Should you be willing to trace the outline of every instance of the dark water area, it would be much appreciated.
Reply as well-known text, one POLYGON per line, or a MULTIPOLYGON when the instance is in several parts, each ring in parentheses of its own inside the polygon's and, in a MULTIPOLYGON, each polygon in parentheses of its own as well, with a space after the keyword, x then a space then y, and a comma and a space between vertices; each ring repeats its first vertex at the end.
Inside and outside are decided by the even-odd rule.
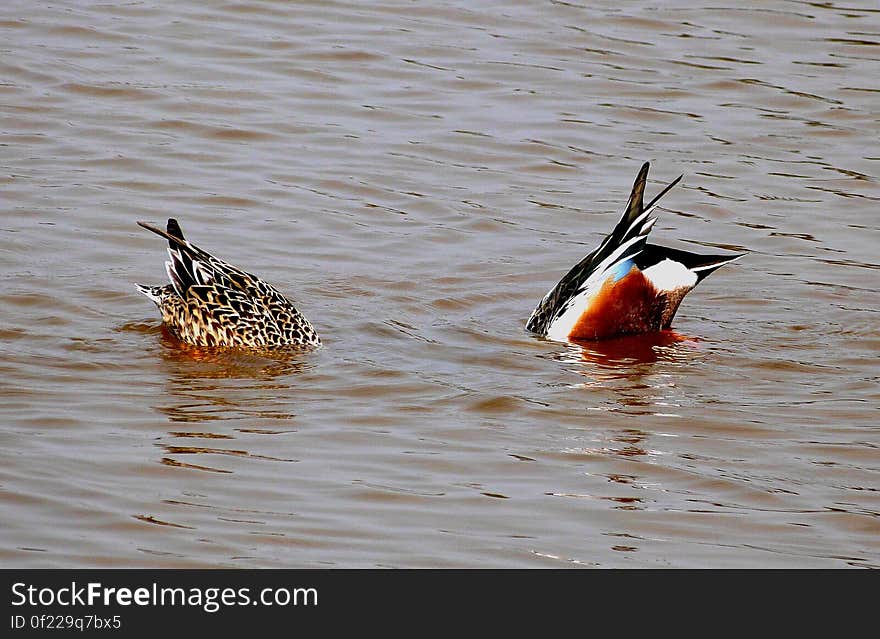
POLYGON ((3 3, 0 15, 0 565, 21 567, 880 567, 880 292, 880 149, 880 11, 876 4, 779 1, 723 8, 682 2, 223 3, 3 3), (613 227, 642 161, 652 162, 648 195, 683 173, 684 181, 664 197, 652 242, 702 252, 748 251, 748 256, 712 275, 684 300, 670 333, 586 344, 561 344, 527 334, 524 324, 540 297, 613 227), (186 347, 162 330, 155 307, 134 289, 134 282, 164 284, 164 243, 134 222, 161 223, 174 215, 193 242, 269 281, 294 299, 325 340, 317 352, 272 356, 186 347))

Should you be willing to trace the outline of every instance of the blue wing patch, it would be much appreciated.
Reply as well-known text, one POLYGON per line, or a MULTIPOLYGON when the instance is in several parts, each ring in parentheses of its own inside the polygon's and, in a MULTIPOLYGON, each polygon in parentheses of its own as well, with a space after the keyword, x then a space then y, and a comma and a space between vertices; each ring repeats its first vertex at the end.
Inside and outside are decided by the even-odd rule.
POLYGON ((608 270, 608 274, 614 277, 614 282, 618 281, 627 275, 630 271, 634 264, 634 262, 631 258, 625 261, 618 264, 612 269, 608 270))

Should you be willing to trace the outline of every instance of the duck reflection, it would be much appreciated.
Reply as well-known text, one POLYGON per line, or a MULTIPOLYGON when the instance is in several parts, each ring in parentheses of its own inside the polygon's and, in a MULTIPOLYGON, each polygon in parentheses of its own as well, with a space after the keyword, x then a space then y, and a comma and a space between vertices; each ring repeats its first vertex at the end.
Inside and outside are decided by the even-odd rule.
POLYGON ((615 392, 617 398, 614 407, 596 407, 597 410, 623 410, 637 414, 653 414, 664 415, 668 408, 680 405, 681 398, 675 382, 681 366, 692 361, 698 340, 670 330, 658 332, 597 341, 567 344, 566 350, 557 354, 559 360, 575 366, 570 370, 587 379, 570 387, 575 388, 604 388, 615 392))
POLYGON ((629 374, 633 372, 633 367, 665 361, 670 362, 680 361, 684 352, 699 340, 679 334, 671 329, 659 332, 593 341, 571 342, 566 345, 566 350, 557 354, 557 358, 567 363, 585 363, 594 365, 594 370, 590 371, 584 370, 584 374, 600 372, 629 374))
POLYGON ((293 378, 308 370, 311 366, 303 350, 280 350, 264 351, 199 347, 181 342, 163 326, 161 330, 160 353, 167 372, 168 390, 155 408, 171 421, 181 425, 168 432, 169 439, 158 444, 165 451, 160 463, 167 466, 219 473, 232 473, 224 459, 240 458, 292 462, 296 460, 255 452, 265 449, 253 436, 278 435, 293 431, 294 413, 290 410, 293 378), (241 424, 231 432, 215 432, 207 424, 221 420, 232 420, 241 424))
POLYGON ((682 335, 672 330, 664 330, 659 332, 586 342, 572 342, 579 350, 581 361, 592 363, 602 367, 611 369, 635 365, 650 364, 660 361, 679 361, 681 354, 680 346, 686 342, 696 342, 696 339, 682 335))
POLYGON ((297 349, 264 351, 199 347, 183 343, 163 327, 161 338, 161 355, 168 372, 168 392, 163 399, 174 401, 155 407, 173 422, 203 422, 217 420, 252 418, 289 420, 295 416, 289 409, 291 377, 302 374, 311 367, 306 352, 297 349))
POLYGON ((164 466, 224 474, 235 473, 231 460, 243 458, 276 462, 295 462, 299 460, 276 454, 279 450, 264 438, 295 432, 293 405, 295 379, 311 370, 315 359, 315 352, 290 349, 265 351, 198 347, 181 342, 162 325, 140 322, 130 322, 119 327, 119 331, 131 331, 148 336, 153 346, 146 355, 160 362, 160 374, 166 381, 166 390, 157 397, 154 408, 175 424, 156 444, 164 451, 159 460, 164 466), (231 420, 231 428, 217 427, 220 420, 231 420))
POLYGON ((163 325, 161 331, 162 355, 166 362, 180 365, 180 372, 195 378, 212 378, 217 379, 248 378, 270 380, 280 376, 302 372, 307 368, 306 356, 310 351, 295 348, 267 350, 195 346, 181 341, 163 325))

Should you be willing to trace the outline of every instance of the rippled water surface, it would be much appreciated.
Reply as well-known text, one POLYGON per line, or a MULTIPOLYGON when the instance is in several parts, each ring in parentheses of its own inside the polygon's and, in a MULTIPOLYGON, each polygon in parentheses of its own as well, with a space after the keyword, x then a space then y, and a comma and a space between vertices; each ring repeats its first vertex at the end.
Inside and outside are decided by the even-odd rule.
POLYGON ((880 10, 875 2, 648 3, 610 2, 278 2, 1 3, 0 27, 0 564, 33 567, 374 567, 880 567, 880 442, 879 429, 880 10), (749 256, 711 276, 683 302, 671 335, 568 346, 527 335, 524 323, 539 298, 614 226, 641 162, 652 162, 649 196, 683 172, 685 180, 665 197, 653 241, 708 252, 748 250, 749 256), (156 310, 132 285, 164 281, 164 242, 134 225, 139 218, 161 224, 173 214, 194 242, 268 280, 294 298, 325 339, 319 352, 276 357, 185 348, 162 331, 156 310))

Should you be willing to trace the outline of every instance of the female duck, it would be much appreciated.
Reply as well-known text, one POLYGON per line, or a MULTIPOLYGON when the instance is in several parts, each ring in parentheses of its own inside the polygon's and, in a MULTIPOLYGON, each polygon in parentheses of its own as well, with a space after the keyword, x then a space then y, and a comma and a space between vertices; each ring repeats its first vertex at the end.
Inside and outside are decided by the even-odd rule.
POLYGON ((268 348, 297 347, 318 347, 321 342, 313 326, 284 295, 267 283, 215 257, 186 240, 176 219, 168 219, 166 232, 142 221, 137 224, 169 240, 169 260, 164 263, 171 284, 163 286, 136 285, 141 292, 156 303, 167 326, 182 341, 199 346, 268 348))

